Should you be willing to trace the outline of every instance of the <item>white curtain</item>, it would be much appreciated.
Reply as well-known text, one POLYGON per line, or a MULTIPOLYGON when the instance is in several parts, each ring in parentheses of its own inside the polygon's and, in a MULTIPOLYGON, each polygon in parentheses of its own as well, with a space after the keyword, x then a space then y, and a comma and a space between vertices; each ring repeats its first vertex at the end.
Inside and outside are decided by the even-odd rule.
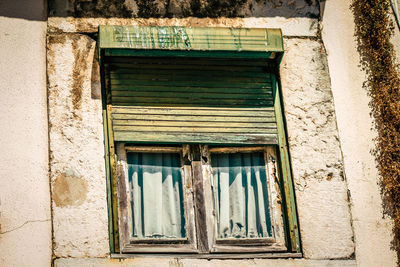
POLYGON ((270 217, 265 164, 263 153, 227 153, 225 154, 211 154, 211 161, 214 183, 214 195, 217 219, 218 238, 262 238, 271 236, 271 221, 270 217))
POLYGON ((140 238, 180 238, 185 237, 184 217, 181 168, 180 155, 176 153, 127 153, 129 180, 131 192, 131 197, 133 237, 140 238))

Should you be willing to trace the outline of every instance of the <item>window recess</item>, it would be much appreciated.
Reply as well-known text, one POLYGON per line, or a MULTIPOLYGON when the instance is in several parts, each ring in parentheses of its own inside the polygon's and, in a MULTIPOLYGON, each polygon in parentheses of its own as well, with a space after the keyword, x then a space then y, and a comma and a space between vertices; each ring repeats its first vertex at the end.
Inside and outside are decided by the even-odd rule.
POLYGON ((113 253, 183 253, 187 254, 250 253, 300 253, 300 246, 290 169, 276 77, 283 50, 281 30, 270 29, 187 28, 183 27, 100 26, 100 50, 106 142, 109 197, 110 227, 110 243, 113 253))

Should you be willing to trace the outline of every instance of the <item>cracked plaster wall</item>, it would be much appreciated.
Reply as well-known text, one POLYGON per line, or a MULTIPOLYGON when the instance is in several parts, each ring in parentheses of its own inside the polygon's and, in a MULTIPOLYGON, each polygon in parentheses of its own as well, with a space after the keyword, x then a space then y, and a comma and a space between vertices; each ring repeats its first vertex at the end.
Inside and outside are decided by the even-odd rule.
POLYGON ((47 24, 42 17, 44 8, 43 3, 23 3, 30 11, 29 16, 23 12, 13 12, 21 7, 15 8, 15 4, 2 1, 0 5, 0 95, 0 139, 1 143, 0 168, 0 266, 10 267, 30 266, 34 267, 51 266, 51 225, 50 196, 48 170, 48 142, 46 78, 46 49, 45 45, 47 24))
MULTIPOLYGON (((307 33, 311 37, 293 36, 290 28, 282 22, 281 26, 289 33, 285 39, 285 54, 281 69, 281 76, 288 128, 289 142, 293 168, 303 250, 305 259, 336 259, 351 258, 354 252, 354 246, 346 184, 343 173, 343 165, 338 138, 337 128, 325 51, 314 30, 309 27, 307 33)), ((89 25, 82 20, 78 23, 72 19, 54 18, 49 21, 50 32, 48 47, 50 130, 51 176, 54 191, 57 179, 73 176, 74 182, 82 178, 88 185, 85 199, 76 205, 59 206, 53 201, 54 217, 54 232, 55 252, 57 257, 104 257, 108 251, 106 196, 104 170, 104 163, 100 99, 92 98, 91 78, 95 41, 84 35, 73 32, 82 25, 89 25), (77 64, 80 66, 82 82, 81 91, 82 99, 79 108, 74 107, 74 69, 77 64), (59 33, 64 29, 68 29, 69 33, 59 33)), ((243 27, 254 25, 261 27, 269 27, 268 21, 261 19, 248 20, 232 19, 224 22, 218 21, 220 26, 231 26, 241 22, 243 27)), ((173 20, 162 20, 158 23, 187 25, 191 23, 191 19, 173 20)), ((210 26, 215 24, 215 20, 197 20, 197 25, 210 26)), ((108 21, 104 19, 96 20, 88 19, 91 25, 108 21)), ((112 23, 126 23, 126 20, 113 19, 112 23)), ((157 23, 157 20, 147 20, 149 24, 157 23)), ((140 20, 141 24, 146 24, 146 20, 140 20)), ((295 25, 300 28, 305 25, 295 25)))

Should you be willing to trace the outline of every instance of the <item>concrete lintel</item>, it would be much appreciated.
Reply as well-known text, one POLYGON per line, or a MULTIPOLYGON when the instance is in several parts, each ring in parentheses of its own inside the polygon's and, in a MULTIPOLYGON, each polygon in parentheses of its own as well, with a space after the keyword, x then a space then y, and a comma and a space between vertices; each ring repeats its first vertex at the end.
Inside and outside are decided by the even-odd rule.
POLYGON ((52 17, 48 19, 48 33, 93 33, 98 31, 98 25, 122 25, 127 26, 131 25, 180 26, 228 27, 269 28, 281 28, 284 36, 291 37, 316 37, 318 30, 318 19, 302 18, 284 18, 280 17, 266 18, 195 18, 191 17, 179 19, 175 18, 169 18, 157 19, 153 18, 147 19, 140 18, 134 19, 108 18, 77 18, 69 17, 65 18, 61 17, 52 17))

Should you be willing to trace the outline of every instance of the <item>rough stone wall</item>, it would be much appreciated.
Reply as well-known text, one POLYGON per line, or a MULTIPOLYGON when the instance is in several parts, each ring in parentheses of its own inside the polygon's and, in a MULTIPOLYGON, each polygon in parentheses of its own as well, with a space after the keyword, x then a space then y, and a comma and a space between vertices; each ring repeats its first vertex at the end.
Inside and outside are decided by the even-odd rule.
POLYGON ((285 55, 280 69, 285 113, 287 124, 288 140, 290 148, 301 236, 304 256, 312 259, 350 258, 354 252, 354 247, 348 196, 338 135, 335 112, 330 84, 330 79, 324 47, 318 40, 292 38, 284 40, 285 46, 285 55))
MULTIPOLYGON (((108 238, 104 166, 103 135, 101 125, 100 99, 92 99, 90 85, 94 47, 94 41, 88 37, 74 32, 78 29, 88 32, 94 32, 97 24, 148 24, 157 25, 157 19, 146 20, 90 19, 86 20, 53 18, 49 22, 50 29, 48 58, 49 70, 49 88, 51 171, 53 194, 54 230, 55 253, 57 257, 79 256, 102 257, 108 253, 107 242, 108 238), (82 94, 80 104, 76 107, 74 100, 76 96, 75 66, 79 66, 79 86, 82 94), (79 190, 55 196, 54 192, 61 191, 65 184, 81 186, 79 190), (56 197, 64 199, 61 205, 56 197), (70 33, 59 33, 66 30, 70 33), (81 223, 80 229, 75 228, 81 223)), ((294 21, 288 20, 281 22, 281 26, 290 38, 285 38, 285 54, 281 69, 281 78, 288 125, 289 142, 296 189, 296 195, 304 257, 308 259, 336 259, 351 258, 354 251, 353 235, 342 162, 338 138, 329 76, 324 49, 317 37, 317 32, 309 20, 296 20, 295 26, 305 35, 295 36, 296 32, 291 30, 294 21)), ((268 27, 277 22, 261 19, 244 20, 240 19, 224 20, 200 19, 158 20, 158 25, 191 25, 195 20, 197 26, 228 26, 239 25, 245 27, 256 25, 260 27, 268 27)))
POLYGON ((319 2, 316 0, 292 0, 288 1, 276 0, 159 0, 155 1, 137 0, 100 0, 96 1, 78 0, 49 0, 49 16, 62 17, 68 16, 77 17, 102 17, 109 18, 113 17, 124 18, 137 17, 141 18, 156 17, 178 17, 178 18, 191 16, 196 17, 286 17, 301 17, 318 18, 319 14, 319 2))
POLYGON ((53 34, 48 36, 48 92, 49 114, 50 148, 50 172, 52 192, 52 198, 54 237, 54 256, 59 257, 100 257, 105 256, 109 253, 108 230, 108 215, 107 208, 103 128, 102 121, 102 108, 99 83, 95 81, 99 74, 93 73, 95 82, 92 82, 92 69, 97 69, 94 65, 98 64, 94 58, 96 42, 87 36, 79 34, 53 34))

